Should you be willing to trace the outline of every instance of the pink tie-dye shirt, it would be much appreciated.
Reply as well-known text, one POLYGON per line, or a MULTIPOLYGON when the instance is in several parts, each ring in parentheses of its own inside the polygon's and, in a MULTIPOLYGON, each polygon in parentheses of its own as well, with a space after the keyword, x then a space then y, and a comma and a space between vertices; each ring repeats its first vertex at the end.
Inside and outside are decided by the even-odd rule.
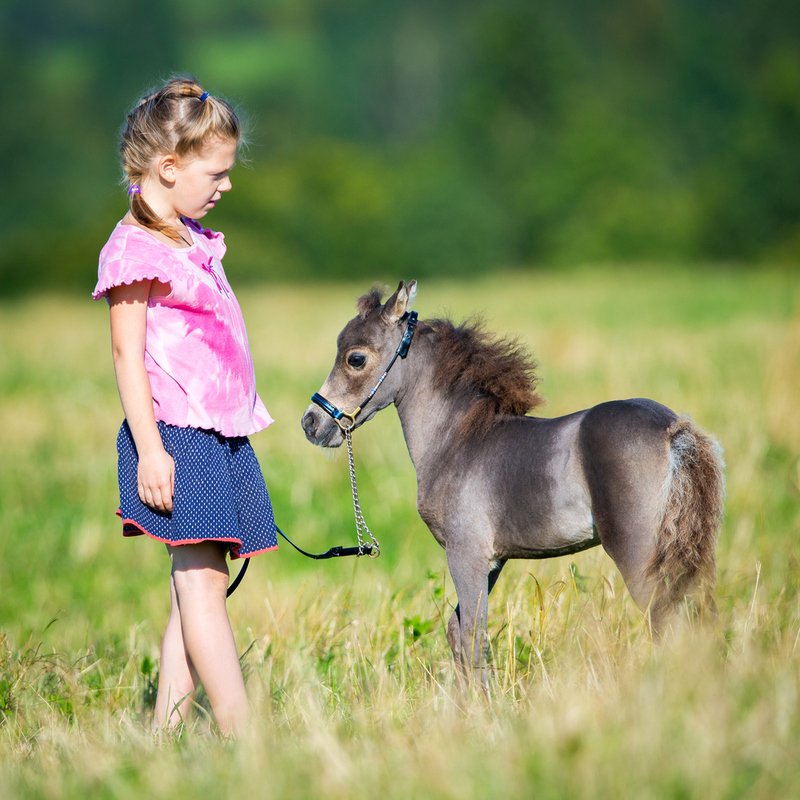
POLYGON ((156 279, 171 286, 171 292, 166 297, 150 296, 146 314, 145 368, 149 377, 156 420, 177 426, 214 430, 226 436, 246 436, 266 428, 273 420, 256 392, 254 369, 242 313, 225 276, 221 261, 226 249, 222 234, 204 229, 196 221, 186 219, 194 244, 188 249, 171 248, 137 226, 118 224, 100 254, 98 281, 92 298, 108 297, 109 288, 142 280, 156 279))

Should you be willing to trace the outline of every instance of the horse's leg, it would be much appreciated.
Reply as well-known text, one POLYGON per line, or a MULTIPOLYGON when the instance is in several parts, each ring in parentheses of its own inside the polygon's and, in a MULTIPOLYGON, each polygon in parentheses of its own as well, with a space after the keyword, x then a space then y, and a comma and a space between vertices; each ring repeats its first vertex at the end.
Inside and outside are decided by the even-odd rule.
MULTIPOLYGON (((464 674, 462 667, 461 652, 460 613, 458 603, 449 620, 447 628, 447 638, 454 656, 456 662, 459 666, 460 674, 464 674)), ((489 573, 487 592, 490 595, 506 562, 499 560, 489 573)))
MULTIPOLYGON (((582 442, 584 467, 591 499, 594 523, 603 547, 616 564, 632 597, 641 610, 646 613, 651 610, 655 586, 646 571, 655 554, 660 513, 662 509, 663 488, 669 472, 667 429, 675 418, 672 412, 658 408, 648 414, 649 407, 643 410, 623 404, 608 404, 589 410, 582 426, 582 442)), ((650 614, 651 624, 657 634, 662 621, 650 614)))
POLYGON ((459 677, 464 677, 465 671, 462 662, 460 628, 460 604, 457 604, 449 620, 447 628, 447 639, 452 651, 458 671, 459 677))
POLYGON ((723 466, 717 442, 685 419, 649 401, 630 402, 594 408, 601 420, 596 425, 588 413, 583 426, 583 456, 595 523, 603 546, 616 563, 635 601, 649 616, 654 635, 660 636, 677 604, 698 588, 703 591, 702 606, 713 613, 714 547, 722 515, 723 491, 723 466), (620 414, 608 411, 614 406, 620 414))
POLYGON ((638 514, 636 508, 631 508, 624 514, 606 511, 604 521, 597 525, 598 533, 605 550, 615 563, 631 596, 641 611, 649 615, 654 633, 658 634, 663 620, 650 613, 655 589, 655 585, 647 577, 646 570, 655 553, 655 531, 650 521, 642 518, 644 515, 638 514), (614 517, 613 521, 609 521, 609 517, 614 517))
POLYGON ((658 635, 664 621, 656 611, 653 602, 656 585, 648 576, 647 569, 656 552, 658 517, 661 507, 661 490, 666 474, 667 464, 644 467, 637 476, 629 474, 626 480, 603 481, 602 488, 596 484, 593 493, 593 516, 602 546, 615 563, 633 599, 639 608, 649 616, 653 632, 658 635))
POLYGON ((668 472, 666 448, 662 444, 658 452, 651 452, 640 459, 635 470, 621 460, 614 464, 609 454, 604 460, 605 474, 601 480, 597 474, 590 482, 594 522, 603 547, 616 564, 633 599, 642 612, 647 615, 653 634, 659 638, 669 617, 667 610, 658 601, 659 587, 647 570, 656 553, 660 517, 663 507, 663 488, 668 472))
POLYGON ((457 593, 458 603, 448 623, 447 637, 461 676, 467 679, 471 677, 478 679, 484 687, 488 685, 488 676, 485 665, 485 658, 488 645, 487 625, 488 611, 488 594, 492 591, 505 562, 492 561, 472 548, 452 547, 447 550, 448 567, 457 593))

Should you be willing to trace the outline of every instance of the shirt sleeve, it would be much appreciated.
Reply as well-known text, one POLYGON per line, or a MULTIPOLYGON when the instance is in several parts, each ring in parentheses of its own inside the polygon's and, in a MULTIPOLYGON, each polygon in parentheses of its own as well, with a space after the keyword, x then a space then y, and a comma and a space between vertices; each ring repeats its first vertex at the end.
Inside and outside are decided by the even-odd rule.
POLYGON ((166 284, 171 284, 171 280, 166 271, 157 266, 129 259, 122 259, 105 265, 100 269, 98 282, 92 294, 93 299, 108 298, 109 289, 123 285, 130 285, 139 281, 156 279, 166 284))
POLYGON ((92 293, 93 299, 108 298, 108 293, 111 288, 123 285, 130 285, 139 281, 156 279, 166 284, 171 284, 168 266, 160 249, 141 237, 134 242, 127 239, 114 241, 113 236, 101 253, 98 272, 98 281, 92 293))

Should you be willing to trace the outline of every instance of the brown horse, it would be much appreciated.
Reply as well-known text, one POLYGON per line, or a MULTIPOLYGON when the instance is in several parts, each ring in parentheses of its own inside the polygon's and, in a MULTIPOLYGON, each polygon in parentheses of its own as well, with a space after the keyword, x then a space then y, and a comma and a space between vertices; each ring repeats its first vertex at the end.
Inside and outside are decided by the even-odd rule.
POLYGON ((601 544, 617 565, 635 602, 648 616, 657 636, 686 595, 697 594, 701 608, 715 609, 712 594, 715 576, 715 544, 723 514, 723 464, 719 444, 684 417, 649 399, 616 400, 552 420, 526 414, 542 402, 535 389, 534 363, 512 340, 491 338, 477 323, 457 326, 443 319, 419 322, 407 306, 417 287, 402 283, 385 304, 377 290, 358 299, 358 315, 340 332, 334 368, 301 419, 308 441, 328 448, 342 445, 344 427, 356 428, 391 403, 395 403, 418 481, 417 509, 444 551, 459 601, 446 633, 457 663, 467 675, 474 670, 484 682, 488 596, 508 558, 545 558, 575 553, 601 544))

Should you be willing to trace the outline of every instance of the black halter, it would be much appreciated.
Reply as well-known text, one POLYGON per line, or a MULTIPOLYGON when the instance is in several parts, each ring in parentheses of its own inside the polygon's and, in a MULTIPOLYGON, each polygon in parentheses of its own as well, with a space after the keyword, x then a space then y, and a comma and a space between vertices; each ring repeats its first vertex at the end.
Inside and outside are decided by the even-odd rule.
POLYGON ((357 416, 373 397, 387 376, 398 357, 404 360, 408 352, 417 323, 418 314, 415 310, 407 313, 402 319, 408 318, 406 329, 399 345, 391 361, 373 389, 366 398, 354 411, 349 413, 340 410, 317 392, 312 396, 311 400, 329 414, 344 431, 353 427, 357 416), (349 420, 349 424, 342 421, 349 420))

